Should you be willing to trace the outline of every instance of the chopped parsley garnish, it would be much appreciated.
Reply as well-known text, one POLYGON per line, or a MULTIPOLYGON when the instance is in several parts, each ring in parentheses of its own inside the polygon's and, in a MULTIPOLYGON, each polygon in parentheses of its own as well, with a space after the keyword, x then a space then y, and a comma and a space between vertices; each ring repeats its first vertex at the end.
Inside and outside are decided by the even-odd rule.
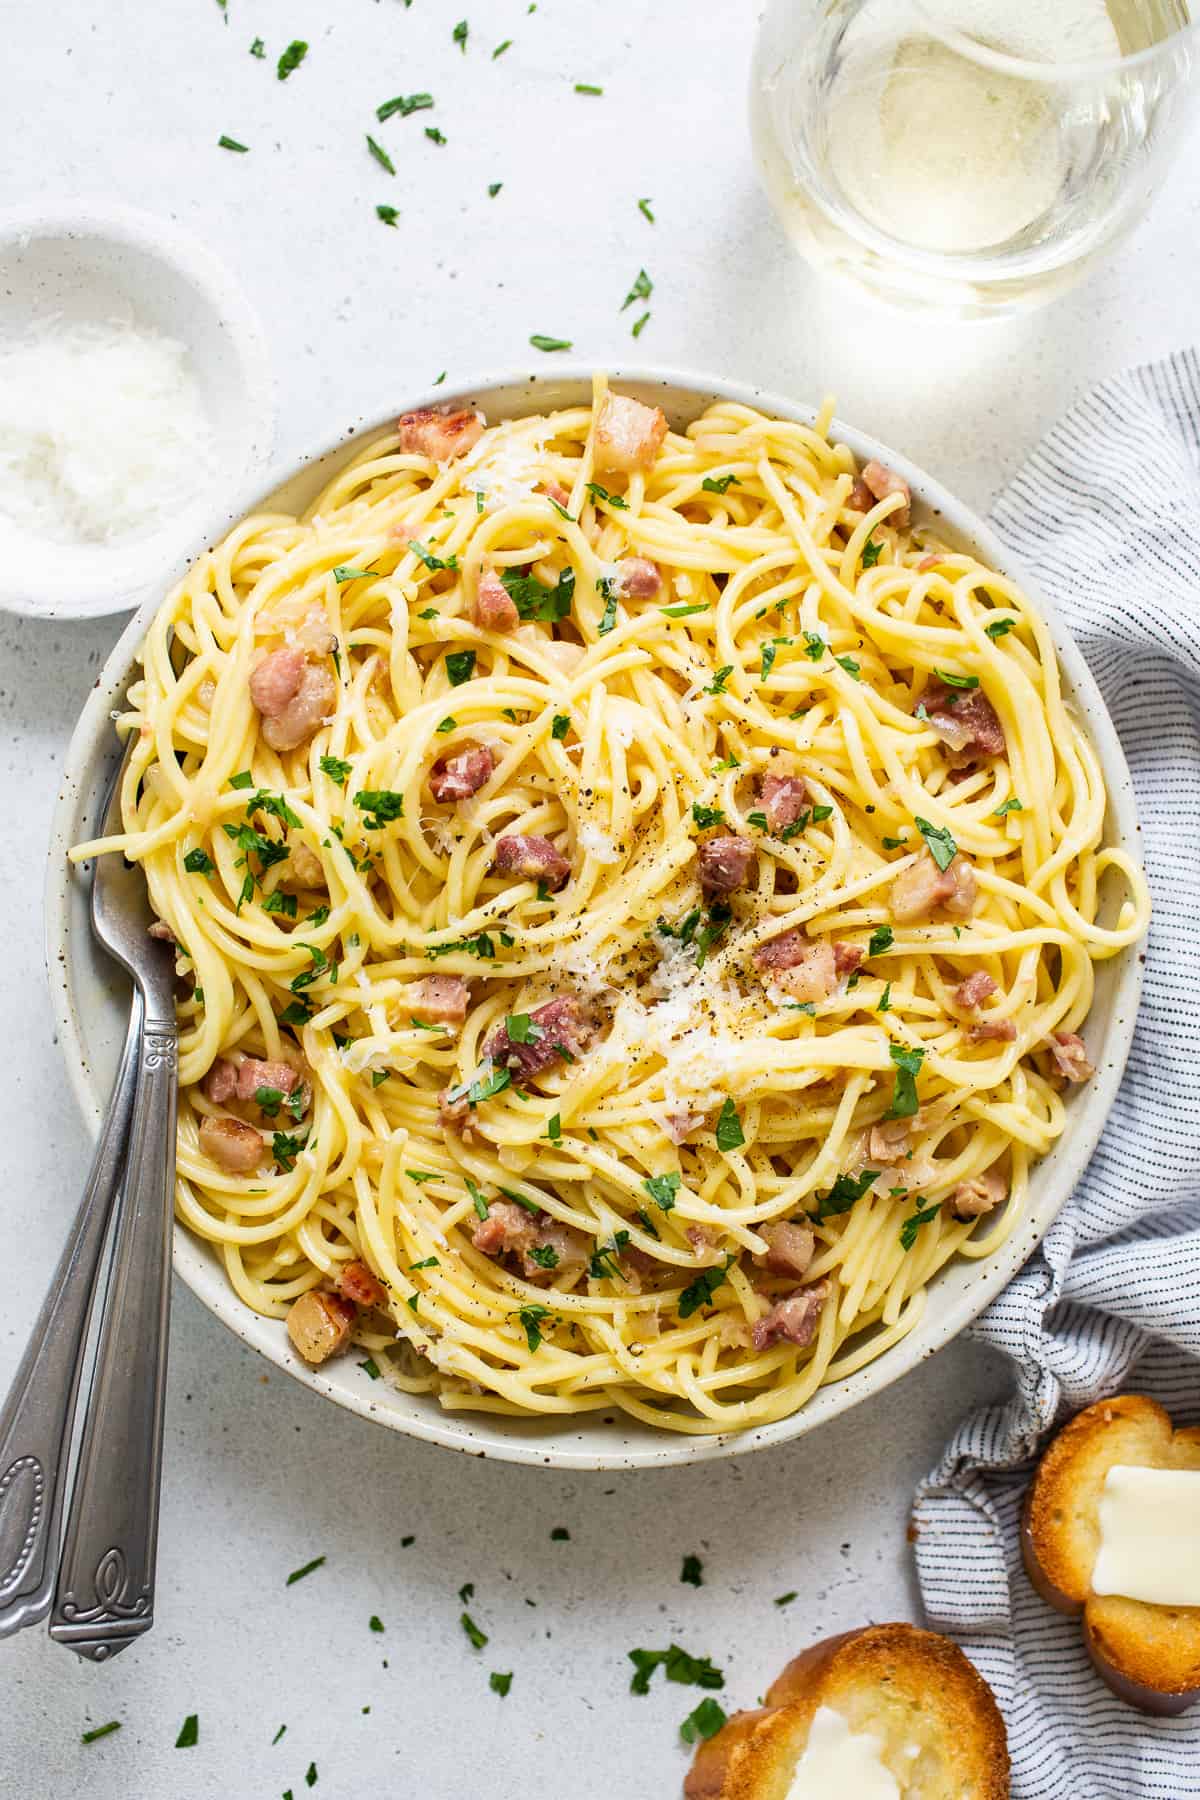
MULTIPOLYGON (((247 153, 249 147, 227 135, 223 134, 218 138, 218 146, 237 153, 247 153)), ((89 1738, 83 1741, 90 1741, 89 1738)))
POLYGON ((709 951, 725 933, 732 917, 731 908, 723 903, 717 902, 710 908, 707 920, 700 930, 696 940, 697 946, 696 965, 698 969, 703 967, 709 951))
POLYGON ((846 656, 837 656, 833 659, 841 667, 856 681, 861 681, 860 664, 848 655, 846 656))
MULTIPOLYGON (((427 946, 425 953, 428 959, 435 960, 447 954, 464 952, 482 959, 493 959, 495 955, 495 946, 492 938, 488 933, 481 931, 472 938, 454 940, 441 945, 427 946)), ((505 942, 507 934, 501 933, 501 943, 505 942)))
POLYGON ((743 1147, 746 1141, 736 1106, 732 1098, 727 1096, 724 1101, 718 1119, 716 1129, 716 1140, 718 1148, 725 1153, 743 1147))
POLYGON ((702 1570, 702 1560, 694 1554, 687 1554, 683 1556, 680 1577, 680 1582, 699 1587, 703 1585, 702 1570))
POLYGON ((690 1744, 699 1739, 708 1740, 725 1725, 727 1716, 720 1704, 707 1696, 680 1725, 680 1736, 685 1743, 690 1744))
POLYGON ((469 27, 467 19, 462 19, 454 25, 452 32, 452 40, 459 45, 461 51, 465 54, 469 31, 469 27))
POLYGON ((644 268, 640 268, 632 286, 623 303, 621 310, 624 311, 638 299, 647 299, 651 296, 654 284, 644 268))
POLYGON ((293 40, 279 57, 277 65, 277 78, 281 81, 286 80, 300 65, 307 55, 309 46, 304 40, 293 40))
POLYGON ((594 502, 607 504, 618 510, 628 510, 628 502, 622 497, 612 493, 596 482, 587 482, 586 487, 594 502))
POLYGON ((729 1265, 735 1259, 730 1255, 723 1266, 711 1267, 701 1271, 681 1292, 677 1306, 679 1319, 686 1319, 703 1306, 709 1304, 716 1289, 725 1283, 729 1265))
POLYGON ((435 729, 438 734, 446 735, 453 731, 457 725, 457 720, 452 716, 448 716, 441 720, 435 729))
POLYGON ((299 1568, 293 1571, 287 1576, 285 1585, 290 1586, 304 1578, 323 1565, 326 1560, 325 1556, 321 1555, 299 1568))
POLYGON ((649 196, 644 198, 639 198, 637 202, 638 209, 649 222, 654 223, 656 218, 651 208, 651 200, 649 196))
POLYGON ((811 818, 814 823, 826 822, 832 815, 833 809, 831 805, 815 804, 811 810, 811 818))
POLYGON ((181 1727, 175 1743, 175 1748, 183 1748, 194 1747, 198 1741, 198 1715, 194 1713, 186 1717, 181 1727))
POLYGON ((294 1167, 296 1157, 302 1152, 307 1139, 277 1131, 273 1134, 272 1147, 272 1154, 277 1165, 282 1172, 290 1172, 294 1167))
POLYGON ((559 1113, 555 1113, 549 1120, 547 1126, 547 1137, 556 1144, 561 1142, 561 1121, 559 1113))
POLYGON ((310 1010, 302 1000, 297 999, 291 1002, 279 1015, 279 1022, 285 1025, 298 1028, 306 1024, 311 1016, 310 1010))
POLYGON ((540 1346, 542 1339, 541 1325, 544 1320, 552 1315, 549 1308, 534 1303, 520 1309, 517 1314, 520 1323, 525 1332, 528 1347, 531 1353, 535 1353, 540 1346))
POLYGON ((112 1720, 103 1725, 84 1732, 81 1736, 81 1742, 87 1745, 123 1728, 120 1720, 112 1720))
POLYGON ((734 665, 724 665, 716 671, 712 683, 702 690, 705 695, 718 695, 724 693, 726 680, 733 671, 734 665))
POLYGON ((945 871, 956 856, 958 847, 949 829, 932 825, 926 820, 917 815, 915 823, 921 834, 935 863, 940 871, 945 871))
POLYGON ((660 611, 665 616, 673 618, 681 618, 708 611, 709 607, 708 601, 690 604, 679 604, 660 607, 660 611))
POLYGON ((559 1259, 558 1253, 552 1245, 533 1246, 528 1252, 530 1259, 540 1267, 549 1270, 554 1268, 558 1265, 559 1259))
POLYGON ((282 1090, 264 1085, 256 1089, 254 1095, 254 1101, 266 1117, 273 1118, 277 1116, 284 1098, 282 1090))
POLYGON ((566 714, 558 714, 553 717, 551 731, 552 738, 557 741, 564 740, 570 728, 571 722, 570 716, 566 714))
POLYGON ((924 1060, 925 1052, 923 1048, 912 1049, 892 1043, 889 1047, 889 1056, 897 1071, 892 1105, 888 1116, 894 1118, 912 1117, 920 1109, 915 1080, 924 1060))
POLYGON ((643 1188, 652 1200, 665 1212, 669 1212, 674 1208, 682 1178, 679 1173, 673 1172, 644 1178, 642 1184, 643 1188))
POLYGON ((366 142, 370 153, 379 165, 390 175, 395 176, 396 172, 394 164, 386 151, 371 135, 367 133, 366 142))
POLYGON ((540 334, 532 334, 528 341, 532 347, 546 353, 569 350, 573 347, 572 341, 540 334))
POLYGON ((428 549, 420 540, 414 538, 409 540, 408 547, 431 572, 448 571, 453 572, 458 570, 457 556, 452 555, 444 560, 428 549))
POLYGON ((886 849, 896 849, 901 847, 907 842, 907 833, 901 833, 901 835, 896 837, 885 836, 882 840, 883 847, 886 849))
POLYGON ((598 1242, 589 1262, 589 1275, 594 1279, 616 1280, 621 1278, 620 1273, 615 1264, 614 1258, 622 1254, 628 1245, 630 1236, 628 1230, 618 1230, 611 1239, 598 1242))
POLYGON ((606 581, 602 579, 596 583, 598 591, 603 595, 605 603, 602 617, 597 627, 597 635, 608 635, 614 628, 616 623, 617 605, 617 596, 614 588, 606 581))
POLYGON ((702 479, 701 487, 703 491, 724 495, 731 485, 739 485, 739 479, 733 473, 728 473, 719 477, 706 477, 702 479))
POLYGON ((506 1672, 492 1671, 489 1676, 489 1688, 502 1697, 506 1697, 510 1690, 513 1678, 513 1672, 506 1672))
POLYGON ((517 569, 505 569, 501 575, 501 582, 516 608, 519 617, 523 620, 538 620, 551 622, 565 618, 570 614, 575 588, 575 570, 569 566, 560 571, 554 588, 546 586, 530 575, 517 569))
POLYGON ((302 822, 283 797, 260 789, 246 804, 245 811, 248 817, 257 811, 263 811, 276 818, 289 827, 300 830, 302 822))
POLYGON ((215 864, 202 848, 194 848, 184 856, 184 867, 188 872, 211 876, 215 871, 215 864))
POLYGON ((370 1379, 375 1380, 380 1379, 380 1370, 373 1358, 368 1357, 356 1365, 367 1374, 370 1379))
POLYGON ((477 1185, 469 1175, 465 1179, 477 1216, 482 1220, 486 1220, 488 1216, 488 1203, 477 1185))
POLYGON ((979 677, 972 675, 961 675, 947 670, 935 669, 934 674, 948 687, 961 690, 969 690, 979 688, 979 677))
POLYGON ((994 810, 991 816, 997 818, 1002 817, 1011 812, 1021 812, 1023 808, 1021 800, 1015 797, 1010 797, 994 810))
POLYGON ((987 635, 995 641, 1012 630, 1014 622, 1008 619, 998 619, 991 622, 984 628, 987 635))
POLYGON ((938 1215, 941 1209, 940 1202, 933 1202, 915 1213, 903 1222, 900 1229, 900 1244, 906 1252, 911 1250, 915 1245, 920 1229, 938 1215))
POLYGON ((819 1222, 850 1210, 876 1179, 880 1171, 865 1168, 858 1176, 839 1174, 830 1190, 823 1195, 817 1195, 816 1217, 819 1222))
POLYGON ((511 1042, 523 1044, 536 1043, 545 1035, 545 1029, 535 1021, 530 1014, 508 1015, 505 1021, 506 1031, 511 1042))
POLYGON ((475 1584, 472 1582, 468 1582, 459 1587, 458 1594, 461 1605, 467 1605, 473 1597, 475 1592, 475 1584))
POLYGON ((723 822, 725 815, 721 808, 705 806, 698 802, 693 802, 692 807, 693 820, 698 828, 705 829, 719 825, 723 822))
POLYGON ((656 1651, 641 1649, 632 1650, 627 1654, 636 1667, 630 1690, 633 1694, 646 1695, 649 1691, 651 1677, 657 1668, 663 1667, 667 1680, 684 1685, 695 1685, 705 1689, 720 1689, 724 1687, 724 1676, 708 1657, 695 1657, 673 1643, 668 1649, 656 1651))
POLYGON ((761 650, 760 673, 760 682, 765 682, 773 666, 777 653, 777 646, 773 641, 764 645, 761 650))
POLYGON ((472 678, 476 661, 476 652, 472 649, 447 654, 445 661, 448 678, 451 686, 458 687, 472 678))
POLYGON ((886 924, 876 927, 872 932, 867 951, 868 960, 882 953, 891 947, 894 941, 894 934, 891 926, 886 924))
POLYGON ((804 641, 804 653, 810 661, 817 662, 821 660, 827 649, 826 641, 817 633, 805 631, 803 635, 804 641))
POLYGON ((377 572, 369 569, 361 569, 348 565, 337 565, 332 570, 336 584, 340 585, 372 575, 377 572))
POLYGON ((352 803, 364 813, 363 823, 367 829, 382 829, 385 824, 396 821, 403 816, 404 802, 403 795, 396 791, 383 789, 369 790, 355 792, 352 803))
POLYGON ((406 117, 417 111, 432 108, 434 104, 433 96, 428 93, 416 93, 406 96, 397 96, 383 103, 376 108, 376 118, 382 123, 395 114, 406 117))
POLYGON ((234 789, 241 790, 250 788, 253 784, 252 772, 248 769, 236 773, 229 777, 229 786, 234 789))
POLYGON ((577 94, 593 96, 601 96, 604 91, 602 87, 593 84, 583 83, 575 83, 574 90, 577 94))
POLYGON ((861 558, 863 569, 874 567, 878 562, 882 553, 883 546, 870 538, 864 545, 861 558))
POLYGON ((890 980, 886 985, 880 998, 877 1010, 881 1012, 889 1011, 891 1007, 891 985, 890 980))

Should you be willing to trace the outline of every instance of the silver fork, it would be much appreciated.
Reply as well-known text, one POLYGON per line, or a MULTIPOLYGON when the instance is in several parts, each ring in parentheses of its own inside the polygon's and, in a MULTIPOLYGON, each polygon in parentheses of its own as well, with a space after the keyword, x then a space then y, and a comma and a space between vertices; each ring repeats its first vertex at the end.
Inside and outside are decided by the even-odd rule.
MULTIPOLYGON (((174 949, 147 934, 153 920, 143 872, 116 855, 97 859, 92 882, 91 921, 97 939, 134 979, 131 1018, 113 1096, 80 1209, 0 1420, 0 1636, 37 1621, 53 1606, 50 1633, 94 1661, 107 1660, 153 1623, 153 1596, 166 1364, 174 1174, 177 1037, 174 1009, 174 949), (118 1192, 121 1198, 74 1486, 60 1554, 58 1542, 75 1411, 108 1221, 118 1192)), ((129 750, 108 789, 102 831, 120 832, 120 789, 129 750)))

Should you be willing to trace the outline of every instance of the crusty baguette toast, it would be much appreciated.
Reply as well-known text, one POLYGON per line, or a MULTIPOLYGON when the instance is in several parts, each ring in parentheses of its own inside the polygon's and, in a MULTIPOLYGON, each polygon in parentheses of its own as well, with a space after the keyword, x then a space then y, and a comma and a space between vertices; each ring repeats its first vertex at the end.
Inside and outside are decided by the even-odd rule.
POLYGON ((685 1800, 786 1800, 816 1709, 823 1705, 840 1713, 855 1732, 869 1732, 885 1740, 881 1758, 900 1782, 906 1800, 1009 1800, 1009 1760, 1005 1727, 991 1690, 956 1645, 947 1639, 905 1623, 870 1626, 819 1642, 793 1660, 768 1691, 763 1709, 735 1714, 698 1752, 684 1786, 685 1800))
MULTIPOLYGON (((1200 1470, 1200 1427, 1175 1431, 1169 1416, 1160 1405, 1141 1395, 1123 1395, 1089 1406, 1059 1431, 1041 1458, 1026 1496, 1022 1534, 1023 1559, 1032 1584, 1047 1602, 1066 1614, 1082 1617, 1086 1645, 1098 1673, 1120 1697, 1150 1713, 1179 1713, 1200 1697, 1200 1607, 1173 1607, 1091 1593, 1091 1577, 1100 1545, 1098 1507, 1105 1477, 1112 1464, 1200 1470)), ((1200 1556, 1200 1522, 1196 1550, 1200 1556)))

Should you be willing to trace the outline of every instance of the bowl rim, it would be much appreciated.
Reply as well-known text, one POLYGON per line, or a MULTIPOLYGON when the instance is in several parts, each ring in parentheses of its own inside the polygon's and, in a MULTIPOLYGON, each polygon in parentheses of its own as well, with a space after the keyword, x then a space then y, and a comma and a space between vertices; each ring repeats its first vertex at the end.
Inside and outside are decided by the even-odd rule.
MULTIPOLYGON (((174 1271, 228 1330, 304 1385, 365 1418, 403 1434, 476 1456, 576 1471, 657 1468, 738 1455, 792 1441, 886 1388, 966 1329, 1036 1249, 1087 1167, 1115 1097, 1131 1045, 1142 982, 1142 963, 1135 943, 1117 954, 1103 1058, 1092 1081, 1075 1096, 1069 1127, 1054 1149, 1058 1157, 1051 1188, 958 1296, 951 1297, 931 1322, 928 1309, 912 1331, 864 1367, 818 1390, 804 1408, 777 1422, 730 1433, 697 1436, 668 1430, 615 1453, 586 1444, 556 1444, 552 1437, 506 1435, 506 1414, 441 1413, 433 1403, 427 1415, 407 1416, 381 1408, 369 1382, 354 1383, 302 1364, 291 1354, 283 1327, 254 1313, 240 1301, 213 1257, 176 1220, 173 1243, 174 1271)), ((74 1002, 67 945, 73 807, 89 782, 88 771, 104 753, 113 702, 123 693, 141 640, 170 583, 165 582, 131 617, 94 684, 70 739, 52 819, 45 906, 45 952, 55 1020, 72 1092, 93 1139, 98 1133, 103 1106, 89 1073, 86 1044, 74 1002)), ((910 459, 835 416, 828 432, 861 460, 878 457, 907 479, 918 502, 978 553, 980 560, 1016 581, 1033 600, 1050 629, 1060 666, 1102 764, 1115 840, 1140 863, 1132 783, 1123 749, 1096 683, 1063 618, 985 522, 910 459)), ((542 389, 552 407, 581 403, 556 397, 559 388, 591 389, 593 366, 573 361, 546 371, 513 370, 428 389, 370 419, 362 419, 298 456, 285 456, 245 485, 234 516, 242 519, 313 464, 342 451, 347 457, 406 410, 461 404, 486 404, 490 393, 529 388, 532 412, 542 389)), ((612 386, 667 389, 705 403, 723 399, 791 422, 814 423, 819 409, 760 386, 662 365, 618 365, 606 369, 612 386)), ((170 579, 176 580, 223 527, 223 508, 170 579)))
MULTIPOLYGON (((203 519, 208 533, 236 520, 243 494, 261 479, 274 454, 276 398, 268 340, 258 313, 232 269, 204 241, 170 217, 118 202, 85 199, 47 206, 27 203, 0 211, 0 253, 24 242, 59 239, 94 240, 132 249, 171 270, 207 301, 227 341, 246 394, 244 464, 233 490, 215 481, 203 519)), ((69 605, 56 590, 49 603, 36 603, 27 598, 28 582, 18 574, 8 581, 0 570, 0 612, 37 619, 81 620, 140 610, 161 593, 158 576, 145 573, 155 556, 165 565, 174 565, 183 539, 168 525, 141 539, 111 547, 112 573, 83 573, 73 578, 69 605)), ((97 550, 97 564, 103 559, 105 545, 97 550)))

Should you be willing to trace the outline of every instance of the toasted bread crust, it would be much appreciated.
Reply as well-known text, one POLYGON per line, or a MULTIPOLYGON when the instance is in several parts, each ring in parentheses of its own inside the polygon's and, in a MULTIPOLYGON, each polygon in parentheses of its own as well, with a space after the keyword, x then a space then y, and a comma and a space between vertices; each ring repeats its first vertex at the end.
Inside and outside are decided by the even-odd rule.
POLYGON ((1153 1713, 1180 1712, 1200 1697, 1200 1607, 1170 1607, 1091 1592, 1091 1579, 1100 1543, 1098 1509, 1105 1476, 1114 1464, 1200 1470, 1200 1427, 1174 1431, 1168 1413, 1150 1398, 1132 1393, 1096 1403, 1075 1416, 1052 1440, 1036 1470, 1026 1496, 1022 1527, 1022 1553, 1031 1582, 1046 1601, 1065 1613, 1083 1617, 1085 1643, 1098 1673, 1122 1699, 1153 1713))
POLYGON ((1009 1800, 1009 1763, 1005 1728, 991 1690, 955 1644, 937 1635, 903 1623, 871 1626, 819 1642, 794 1659, 768 1691, 766 1709, 737 1715, 700 1750, 684 1788, 686 1800, 785 1800, 815 1712, 820 1705, 834 1706, 856 1730, 872 1731, 883 1738, 891 1754, 917 1744, 922 1754, 906 1770, 906 1793, 916 1800, 1009 1800))

